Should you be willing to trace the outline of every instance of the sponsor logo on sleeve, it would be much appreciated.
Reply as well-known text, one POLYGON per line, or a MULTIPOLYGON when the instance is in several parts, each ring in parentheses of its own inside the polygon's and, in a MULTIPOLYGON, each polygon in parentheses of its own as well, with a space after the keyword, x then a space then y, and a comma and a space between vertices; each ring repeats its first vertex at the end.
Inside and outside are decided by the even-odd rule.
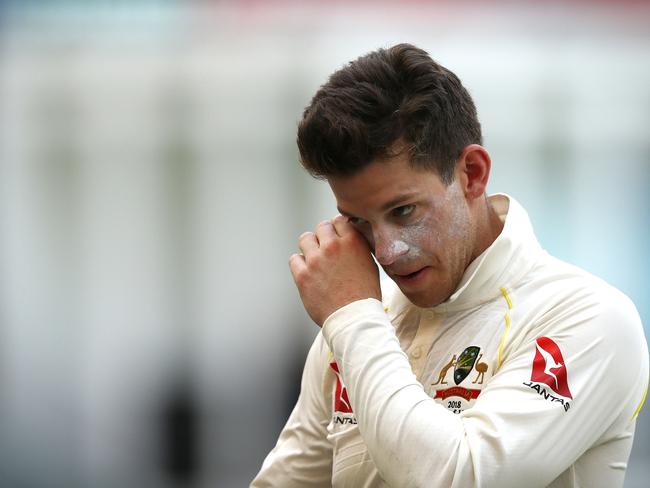
POLYGON ((352 408, 348 397, 347 390, 343 382, 336 362, 331 362, 330 366, 334 371, 336 375, 336 387, 334 397, 334 411, 344 413, 352 413, 352 408))
POLYGON ((336 375, 336 383, 333 402, 333 410, 334 410, 332 419, 334 424, 349 425, 357 425, 357 420, 353 412, 346 388, 343 382, 336 362, 330 362, 329 365, 336 375))
POLYGON ((522 384, 534 390, 546 400, 559 403, 563 405, 565 411, 570 410, 570 404, 569 400, 573 399, 568 382, 568 374, 564 359, 558 345, 551 339, 547 337, 539 337, 536 341, 536 346, 535 353, 532 365, 531 380, 522 384))

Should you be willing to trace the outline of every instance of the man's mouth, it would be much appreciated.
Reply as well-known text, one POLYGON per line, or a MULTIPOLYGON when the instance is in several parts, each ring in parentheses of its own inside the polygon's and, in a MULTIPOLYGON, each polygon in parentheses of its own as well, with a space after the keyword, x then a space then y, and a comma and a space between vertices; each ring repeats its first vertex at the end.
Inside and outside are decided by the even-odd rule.
POLYGON ((393 273, 393 276, 396 282, 404 284, 411 284, 415 283, 421 279, 429 268, 428 265, 424 267, 411 272, 410 273, 408 269, 406 272, 393 273))

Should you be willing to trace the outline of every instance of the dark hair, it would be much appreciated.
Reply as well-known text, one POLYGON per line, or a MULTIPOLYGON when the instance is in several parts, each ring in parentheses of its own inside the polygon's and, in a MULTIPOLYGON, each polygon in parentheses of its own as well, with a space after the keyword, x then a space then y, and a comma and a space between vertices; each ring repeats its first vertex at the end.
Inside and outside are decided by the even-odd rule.
POLYGON ((321 86, 305 110, 298 128, 297 141, 302 164, 311 175, 320 178, 351 175, 375 160, 390 158, 407 149, 412 166, 436 170, 446 184, 453 181, 455 164, 463 149, 470 143, 482 144, 481 130, 474 103, 456 75, 431 59, 427 52, 409 44, 400 44, 387 49, 378 49, 359 58, 332 74, 327 83, 321 86))

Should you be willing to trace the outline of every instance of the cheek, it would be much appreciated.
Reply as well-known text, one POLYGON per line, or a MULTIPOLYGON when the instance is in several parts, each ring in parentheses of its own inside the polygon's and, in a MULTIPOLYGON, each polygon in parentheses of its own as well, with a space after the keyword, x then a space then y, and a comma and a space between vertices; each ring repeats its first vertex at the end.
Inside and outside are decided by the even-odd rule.
POLYGON ((415 257, 421 254, 425 254, 431 251, 432 243, 432 238, 434 234, 431 230, 430 224, 425 221, 415 226, 409 227, 402 232, 400 243, 407 247, 409 251, 408 255, 411 257, 415 257))
POLYGON ((404 233, 404 240, 412 251, 408 254, 418 253, 432 256, 436 256, 444 261, 444 256, 451 254, 460 246, 457 241, 462 233, 456 228, 451 228, 457 224, 447 213, 441 212, 432 212, 417 224, 407 229, 404 233))
POLYGON ((444 240, 444 236, 447 231, 448 223, 439 212, 429 212, 418 224, 414 229, 414 233, 422 245, 440 245, 444 240))
POLYGON ((462 247, 467 244, 468 235, 468 231, 470 224, 470 218, 469 211, 463 198, 455 194, 458 192, 452 188, 446 198, 440 202, 434 205, 433 209, 427 216, 424 224, 430 231, 428 236, 430 244, 439 247, 444 247, 440 252, 450 252, 455 248, 462 247))
MULTIPOLYGON (((447 196, 445 210, 446 229, 449 239, 455 239, 465 241, 468 237, 468 233, 470 226, 470 216, 469 209, 459 186, 455 183, 450 189, 447 196)), ((460 245, 465 244, 465 242, 459 242, 460 245)))

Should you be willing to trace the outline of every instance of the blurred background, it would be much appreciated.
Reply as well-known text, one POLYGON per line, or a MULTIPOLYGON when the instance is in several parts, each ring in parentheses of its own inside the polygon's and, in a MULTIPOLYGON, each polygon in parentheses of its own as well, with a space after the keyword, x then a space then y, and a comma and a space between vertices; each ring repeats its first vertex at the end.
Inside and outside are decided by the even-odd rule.
MULTIPOLYGON (((541 243, 552 253, 608 280, 635 300, 648 334, 650 300, 648 293, 650 220, 650 5, 641 1, 512 2, 256 1, 0 1, 0 487, 246 487, 272 446, 297 396, 303 360, 317 329, 304 313, 286 264, 300 233, 336 212, 326 184, 312 180, 298 167, 294 133, 303 108, 330 73, 363 53, 404 41, 416 43, 459 76, 475 98, 493 164, 490 192, 509 192, 527 207, 541 243)), ((625 486, 645 487, 650 475, 650 424, 646 407, 641 414, 625 486)))

